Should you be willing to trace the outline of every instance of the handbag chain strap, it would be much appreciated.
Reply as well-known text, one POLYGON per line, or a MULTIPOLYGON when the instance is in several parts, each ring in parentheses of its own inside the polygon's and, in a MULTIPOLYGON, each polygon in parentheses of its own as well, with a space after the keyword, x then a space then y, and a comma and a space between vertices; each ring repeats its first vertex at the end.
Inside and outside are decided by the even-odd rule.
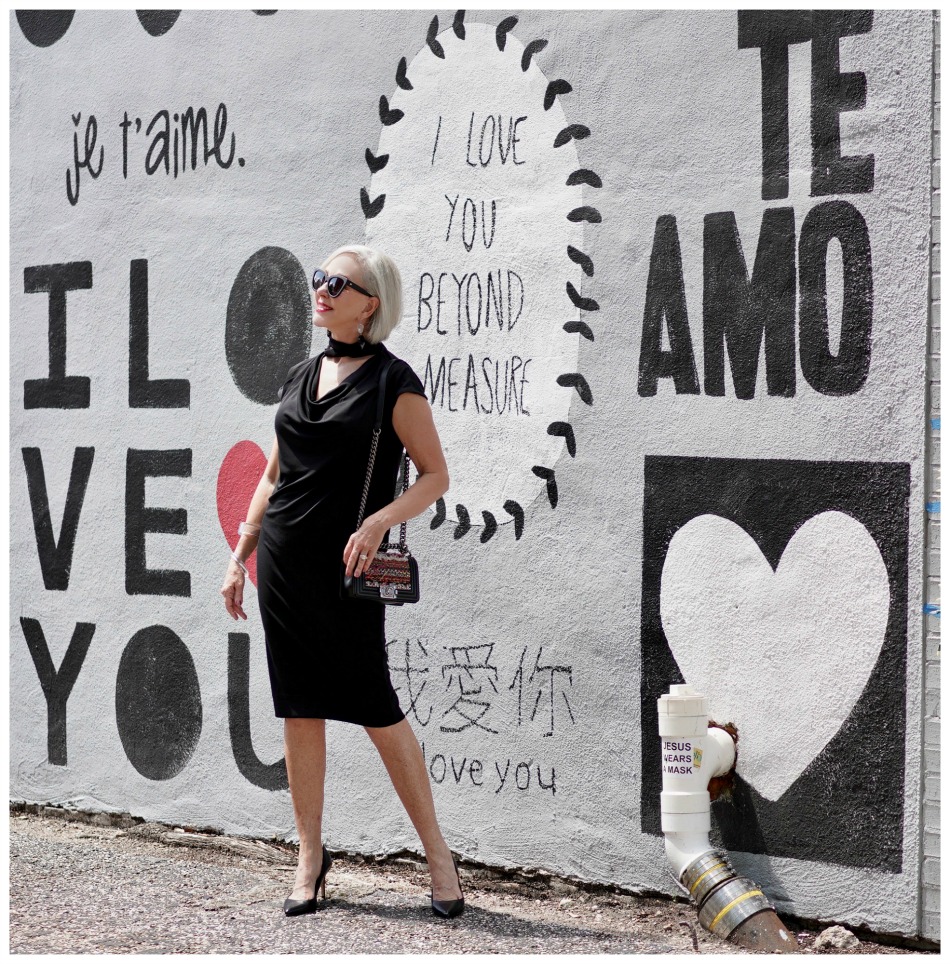
MULTIPOLYGON (((363 489, 356 528, 360 527, 364 517, 379 440, 381 433, 385 402, 385 392, 389 371, 393 363, 393 359, 389 359, 386 363, 380 377, 378 402, 377 407, 376 420, 373 431, 366 477, 363 489)), ((409 457, 407 452, 403 450, 402 493, 409 488, 409 457)), ((398 547, 404 551, 408 552, 407 538, 407 522, 403 521, 400 526, 400 534, 398 547)))

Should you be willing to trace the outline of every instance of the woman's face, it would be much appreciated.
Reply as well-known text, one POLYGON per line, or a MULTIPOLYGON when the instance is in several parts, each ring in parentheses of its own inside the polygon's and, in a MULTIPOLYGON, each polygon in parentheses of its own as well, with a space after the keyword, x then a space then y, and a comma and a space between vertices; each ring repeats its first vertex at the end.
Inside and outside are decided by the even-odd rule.
MULTIPOLYGON (((357 340, 360 323, 367 329, 369 319, 379 302, 377 298, 370 298, 348 285, 337 298, 330 298, 325 284, 314 292, 314 326, 326 328, 336 339, 351 342, 357 340)), ((343 253, 335 257, 323 267, 328 276, 340 275, 365 288, 359 262, 351 255, 343 253)))

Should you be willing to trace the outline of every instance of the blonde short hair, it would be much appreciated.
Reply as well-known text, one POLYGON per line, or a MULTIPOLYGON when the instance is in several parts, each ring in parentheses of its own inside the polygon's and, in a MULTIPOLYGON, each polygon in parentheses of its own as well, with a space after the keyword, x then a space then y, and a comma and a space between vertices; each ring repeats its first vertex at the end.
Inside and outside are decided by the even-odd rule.
POLYGON ((399 323, 402 313, 402 284, 399 270, 392 258, 380 251, 363 245, 346 245, 335 250, 323 263, 324 268, 336 257, 342 254, 350 254, 359 263, 362 274, 362 285, 378 297, 379 303, 369 320, 369 326, 364 336, 367 341, 376 344, 385 340, 399 323))

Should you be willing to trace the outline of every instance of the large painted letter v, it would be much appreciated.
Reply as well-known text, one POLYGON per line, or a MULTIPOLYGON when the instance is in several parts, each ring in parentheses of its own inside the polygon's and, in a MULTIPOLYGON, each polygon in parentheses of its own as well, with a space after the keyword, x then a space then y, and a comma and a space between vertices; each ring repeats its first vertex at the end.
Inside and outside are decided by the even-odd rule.
POLYGON ((49 590, 67 590, 72 559, 81 510, 94 456, 94 448, 76 447, 74 454, 69 485, 58 540, 54 537, 50 512, 49 500, 40 448, 24 447, 22 451, 26 473, 38 553, 45 588, 49 590))

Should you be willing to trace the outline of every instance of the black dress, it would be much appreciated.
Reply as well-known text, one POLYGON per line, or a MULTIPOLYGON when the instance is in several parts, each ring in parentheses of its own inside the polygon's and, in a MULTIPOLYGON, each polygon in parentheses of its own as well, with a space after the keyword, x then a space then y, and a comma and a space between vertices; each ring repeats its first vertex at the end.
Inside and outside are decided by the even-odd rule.
MULTIPOLYGON (((275 716, 333 719, 374 727, 389 726, 405 718, 390 680, 384 633, 385 606, 340 597, 343 549, 355 529, 377 409, 381 364, 393 355, 382 345, 381 350, 318 401, 315 396, 323 353, 292 368, 281 391, 275 422, 279 451, 280 476, 263 518, 257 553, 258 597, 265 636, 275 716)), ((393 500, 402 446, 391 423, 396 398, 405 391, 425 395, 422 383, 407 363, 397 358, 388 374, 383 424, 366 511, 367 517, 393 500)))

